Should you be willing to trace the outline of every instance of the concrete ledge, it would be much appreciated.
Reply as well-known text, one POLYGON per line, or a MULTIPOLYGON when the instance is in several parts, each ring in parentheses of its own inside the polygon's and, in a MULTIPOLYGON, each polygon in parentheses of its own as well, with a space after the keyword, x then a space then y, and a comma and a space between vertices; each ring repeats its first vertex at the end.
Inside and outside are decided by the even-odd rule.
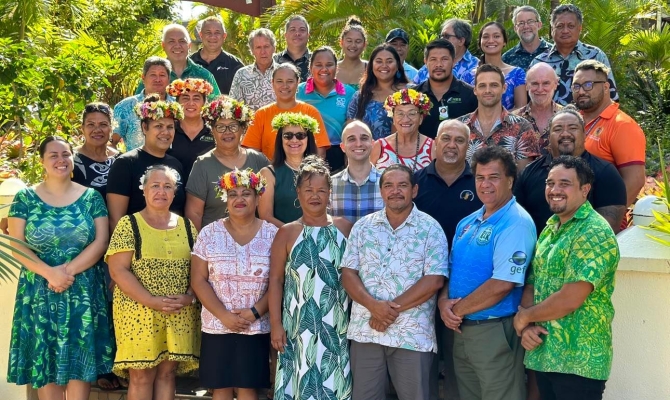
POLYGON ((670 246, 666 246, 651 239, 646 235, 652 235, 670 241, 670 235, 634 226, 621 232, 617 235, 617 239, 620 249, 621 259, 618 267, 618 271, 631 271, 655 273, 670 274, 670 246))

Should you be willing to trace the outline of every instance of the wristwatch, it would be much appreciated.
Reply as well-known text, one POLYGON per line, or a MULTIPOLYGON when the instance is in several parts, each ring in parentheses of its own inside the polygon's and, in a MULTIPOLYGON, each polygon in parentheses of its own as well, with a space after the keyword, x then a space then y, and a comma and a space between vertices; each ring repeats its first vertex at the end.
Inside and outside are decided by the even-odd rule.
POLYGON ((252 306, 250 309, 255 317, 256 321, 257 320, 261 317, 259 313, 255 307, 256 306, 252 306))

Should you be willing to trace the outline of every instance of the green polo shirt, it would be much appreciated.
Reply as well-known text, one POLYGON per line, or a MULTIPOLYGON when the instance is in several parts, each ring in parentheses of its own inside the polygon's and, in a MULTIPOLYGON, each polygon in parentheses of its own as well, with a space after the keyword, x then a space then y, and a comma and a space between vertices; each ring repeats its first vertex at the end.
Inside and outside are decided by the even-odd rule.
POLYGON ((598 380, 607 380, 610 373, 613 354, 611 324, 615 313, 611 300, 614 289, 615 274, 620 257, 617 241, 609 224, 586 202, 581 206, 573 217, 560 227, 558 217, 553 214, 539 237, 528 283, 534 285, 534 304, 538 304, 562 288, 564 284, 583 281, 591 283, 594 289, 578 309, 560 319, 538 323, 548 331, 543 343, 525 355, 525 364, 527 368, 538 371, 571 374, 598 380))
MULTIPOLYGON (((210 71, 192 61, 190 58, 187 58, 187 66, 180 77, 177 76, 174 71, 170 71, 170 83, 177 79, 186 80, 184 79, 191 78, 202 79, 210 83, 213 87, 213 92, 208 97, 209 102, 221 94, 217 83, 214 77, 210 71)), ((144 89, 144 84, 141 80, 134 94, 140 94, 144 89)))

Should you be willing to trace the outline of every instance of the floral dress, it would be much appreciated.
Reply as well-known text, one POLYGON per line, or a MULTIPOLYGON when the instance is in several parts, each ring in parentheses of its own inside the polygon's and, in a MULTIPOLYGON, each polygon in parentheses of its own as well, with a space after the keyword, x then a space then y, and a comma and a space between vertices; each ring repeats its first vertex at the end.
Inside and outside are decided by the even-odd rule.
MULTIPOLYGON (((381 102, 374 100, 370 100, 367 105, 362 120, 370 128, 374 141, 390 135, 392 132, 393 121, 384 108, 383 102, 381 102)), ((356 118, 358 108, 359 98, 361 93, 359 89, 352 97, 349 104, 346 116, 348 120, 356 118)))
MULTIPOLYGON (((35 388, 40 388, 50 383, 65 385, 71 380, 94 382, 98 375, 109 372, 112 365, 112 338, 103 271, 100 262, 75 276, 74 283, 62 294, 51 291, 45 278, 25 268, 20 271, 15 304, 9 355, 8 383, 30 384, 35 388)), ((25 241, 32 246, 37 257, 51 267, 59 266, 74 259, 95 239, 95 218, 107 217, 107 210, 100 194, 89 187, 73 204, 62 207, 54 207, 41 200, 32 187, 17 192, 8 216, 25 220, 25 241)))

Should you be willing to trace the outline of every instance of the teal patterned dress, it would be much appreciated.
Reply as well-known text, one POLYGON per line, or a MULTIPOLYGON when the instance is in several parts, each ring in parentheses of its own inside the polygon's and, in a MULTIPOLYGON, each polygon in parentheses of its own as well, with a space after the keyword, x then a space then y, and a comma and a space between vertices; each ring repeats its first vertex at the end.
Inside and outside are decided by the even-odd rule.
POLYGON ((274 398, 278 400, 311 399, 345 400, 351 398, 352 382, 349 361, 349 347, 347 337, 349 299, 341 284, 340 264, 346 245, 346 237, 332 224, 325 227, 305 226, 293 247, 285 269, 285 276, 282 318, 287 337, 287 344, 284 353, 279 353, 274 398))
MULTIPOLYGON (((75 276, 75 282, 64 292, 59 294, 48 289, 48 280, 22 267, 19 278, 12 325, 7 382, 19 384, 32 384, 35 389, 51 383, 65 385, 71 380, 94 382, 98 374, 109 372, 113 364, 112 350, 111 321, 108 315, 107 298, 102 267, 98 264, 75 276)), ((40 199, 33 188, 26 188, 18 192, 10 209, 9 216, 26 220, 25 241, 36 249, 35 254, 48 265, 57 266, 75 259, 95 238, 94 219, 107 216, 107 210, 100 194, 89 187, 74 203, 64 207, 52 207, 40 199)))

